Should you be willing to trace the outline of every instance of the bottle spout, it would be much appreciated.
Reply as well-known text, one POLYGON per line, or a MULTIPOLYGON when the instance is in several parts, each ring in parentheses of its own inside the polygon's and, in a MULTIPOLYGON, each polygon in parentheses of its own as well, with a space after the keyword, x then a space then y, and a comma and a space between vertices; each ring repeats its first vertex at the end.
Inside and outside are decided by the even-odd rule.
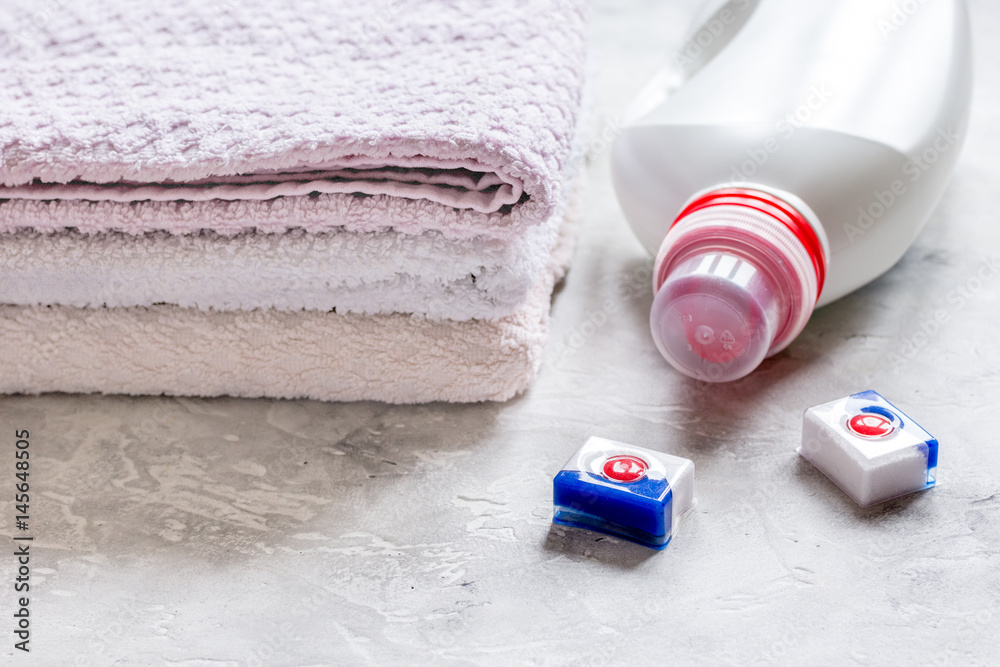
POLYGON ((824 243, 801 214, 785 202, 765 192, 741 188, 715 190, 698 198, 681 214, 665 240, 658 256, 654 280, 656 293, 650 319, 653 338, 661 354, 678 370, 701 381, 724 382, 740 379, 755 370, 765 358, 785 348, 801 331, 813 310, 821 288, 826 264, 824 243))
POLYGON ((690 257, 675 268, 656 296, 651 315, 651 325, 656 343, 662 355, 680 371, 697 379, 714 382, 726 382, 744 377, 757 367, 767 355, 774 342, 775 334, 787 316, 787 309, 771 279, 752 261, 729 252, 707 251, 690 257))

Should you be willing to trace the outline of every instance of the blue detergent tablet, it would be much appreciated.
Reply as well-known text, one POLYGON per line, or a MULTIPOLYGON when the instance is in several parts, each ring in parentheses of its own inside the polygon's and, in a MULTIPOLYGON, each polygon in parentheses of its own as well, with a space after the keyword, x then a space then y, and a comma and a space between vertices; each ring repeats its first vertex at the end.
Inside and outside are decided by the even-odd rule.
POLYGON ((694 465, 690 460, 592 436, 574 455, 554 479, 555 524, 594 530, 638 543, 656 549, 664 549, 676 532, 682 518, 693 505, 694 465))

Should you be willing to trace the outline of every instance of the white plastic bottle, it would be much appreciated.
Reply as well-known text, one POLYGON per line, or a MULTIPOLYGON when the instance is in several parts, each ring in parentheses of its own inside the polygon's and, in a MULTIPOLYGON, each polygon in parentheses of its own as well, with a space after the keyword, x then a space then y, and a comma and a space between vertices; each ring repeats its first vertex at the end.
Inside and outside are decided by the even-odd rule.
POLYGON ((612 157, 614 183, 627 219, 644 245, 657 256, 651 324, 654 340, 666 359, 684 373, 701 380, 730 381, 747 375, 765 358, 783 349, 802 331, 814 308, 846 295, 891 268, 913 242, 942 195, 958 157, 966 131, 972 91, 972 63, 969 20, 964 0, 729 0, 695 30, 674 64, 647 86, 627 112, 612 157))

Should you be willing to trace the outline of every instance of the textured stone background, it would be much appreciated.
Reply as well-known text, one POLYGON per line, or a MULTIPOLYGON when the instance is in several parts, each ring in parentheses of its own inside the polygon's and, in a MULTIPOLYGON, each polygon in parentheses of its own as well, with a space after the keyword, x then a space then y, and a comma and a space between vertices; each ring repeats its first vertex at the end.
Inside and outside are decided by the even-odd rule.
MULTIPOLYGON (((10 453, 14 428, 32 431, 33 534, 33 664, 315 665, 380 663, 539 664, 683 663, 710 658, 713 664, 998 664, 1000 618, 1000 451, 993 439, 1000 428, 999 278, 988 280, 968 299, 949 298, 1000 251, 996 188, 1000 175, 1000 6, 991 0, 972 0, 978 43, 977 100, 970 140, 950 192, 919 241, 895 270, 868 287, 818 312, 798 342, 741 383, 706 387, 678 376, 658 357, 646 330, 649 261, 631 236, 609 188, 607 154, 595 146, 592 203, 573 271, 554 302, 554 336, 543 373, 531 394, 505 405, 393 407, 374 404, 56 396, 0 398, 3 451, 10 453), (672 545, 662 554, 589 533, 551 528, 551 476, 588 435, 601 435, 695 459, 699 506, 672 545), (942 442, 940 488, 863 511, 795 454, 803 408, 865 388, 877 388, 925 425, 942 442), (888 360, 941 308, 949 320, 898 368, 888 360), (585 324, 606 299, 615 299, 619 312, 600 326, 585 324)), ((595 28, 605 122, 610 122, 683 37, 692 1, 600 0, 595 28)), ((12 456, 0 463, 0 538, 12 545, 12 456)), ((12 656, 12 618, 0 615, 0 657, 12 656)), ((0 580, 11 582, 15 559, 0 556, 0 580)), ((0 605, 7 611, 15 600, 10 583, 1 584, 0 605)))

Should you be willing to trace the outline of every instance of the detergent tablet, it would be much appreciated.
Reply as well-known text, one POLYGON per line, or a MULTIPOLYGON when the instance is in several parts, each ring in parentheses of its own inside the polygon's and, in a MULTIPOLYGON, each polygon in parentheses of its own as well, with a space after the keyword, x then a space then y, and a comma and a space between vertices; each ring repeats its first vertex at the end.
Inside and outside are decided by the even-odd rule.
POLYGON ((939 442, 912 419, 875 391, 867 391, 808 409, 805 414, 799 454, 813 464, 861 506, 867 506, 935 486, 939 442))
POLYGON ((593 436, 574 455, 554 479, 554 523, 562 525, 583 528, 608 534, 656 549, 664 549, 676 531, 684 514, 694 505, 693 488, 694 465, 690 460, 593 436))

